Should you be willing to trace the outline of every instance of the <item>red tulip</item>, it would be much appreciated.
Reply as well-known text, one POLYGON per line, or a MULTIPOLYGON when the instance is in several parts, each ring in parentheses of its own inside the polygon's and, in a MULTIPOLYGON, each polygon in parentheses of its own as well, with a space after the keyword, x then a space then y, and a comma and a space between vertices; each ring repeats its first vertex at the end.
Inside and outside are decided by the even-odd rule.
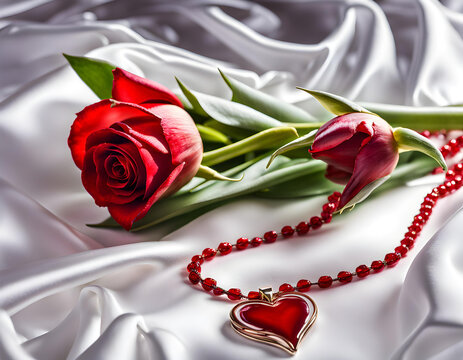
POLYGON ((399 158, 399 148, 393 134, 393 130, 387 122, 378 116, 366 113, 349 113, 335 118, 324 124, 317 133, 310 151, 314 159, 320 159, 328 164, 326 177, 336 183, 347 184, 342 194, 338 209, 342 209, 363 189, 368 185, 379 179, 386 177, 395 169, 399 158))
POLYGON ((82 171, 82 181, 85 188, 95 200, 96 205, 107 207, 112 217, 126 229, 130 229, 134 222, 142 218, 156 201, 175 192, 192 179, 198 170, 202 157, 202 141, 193 120, 183 108, 179 99, 167 88, 148 80, 119 69, 115 69, 112 94, 115 100, 107 99, 86 107, 78 114, 72 126, 68 142, 74 162, 82 171))

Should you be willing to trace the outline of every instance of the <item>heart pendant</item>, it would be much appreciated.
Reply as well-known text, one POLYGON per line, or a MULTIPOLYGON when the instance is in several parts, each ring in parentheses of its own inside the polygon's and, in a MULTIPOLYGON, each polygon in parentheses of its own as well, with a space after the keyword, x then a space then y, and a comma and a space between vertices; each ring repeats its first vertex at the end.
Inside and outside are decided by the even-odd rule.
POLYGON ((294 292, 290 292, 268 297, 268 294, 261 291, 261 296, 262 300, 250 300, 244 301, 236 305, 230 312, 231 326, 240 334, 248 338, 282 348, 294 356, 300 343, 315 320, 318 312, 317 307, 313 300, 309 297, 300 293, 294 292))

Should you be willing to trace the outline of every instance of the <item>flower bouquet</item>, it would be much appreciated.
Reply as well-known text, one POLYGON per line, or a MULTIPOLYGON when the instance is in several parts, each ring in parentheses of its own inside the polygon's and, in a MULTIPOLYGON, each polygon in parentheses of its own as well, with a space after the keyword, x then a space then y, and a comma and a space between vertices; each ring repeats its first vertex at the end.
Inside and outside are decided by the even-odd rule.
MULTIPOLYGON (((65 55, 74 70, 101 100, 79 112, 72 126, 68 142, 75 163, 82 171, 82 183, 98 205, 107 207, 112 217, 102 223, 90 226, 117 227, 135 231, 170 222, 181 225, 208 211, 229 201, 246 195, 274 198, 295 198, 319 195, 335 191, 342 192, 335 214, 364 200, 372 193, 427 175, 437 167, 446 168, 445 160, 436 142, 430 140, 435 129, 456 130, 463 129, 463 110, 458 107, 436 108, 418 108, 369 104, 357 104, 334 94, 304 89, 327 110, 327 116, 317 119, 294 105, 282 102, 218 71, 233 94, 231 100, 196 92, 177 79, 181 93, 175 94, 170 89, 99 60, 65 55)), ((444 153, 453 151, 444 147, 444 153)))

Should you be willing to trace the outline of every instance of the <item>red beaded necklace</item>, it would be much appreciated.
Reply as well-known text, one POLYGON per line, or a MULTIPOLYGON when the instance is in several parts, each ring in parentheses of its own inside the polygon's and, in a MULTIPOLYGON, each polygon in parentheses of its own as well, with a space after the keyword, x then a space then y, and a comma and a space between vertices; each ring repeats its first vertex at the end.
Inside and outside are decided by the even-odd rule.
MULTIPOLYGON (((463 184, 463 161, 451 166, 446 173, 444 182, 426 195, 422 203, 418 214, 414 216, 413 220, 403 238, 393 252, 386 254, 383 260, 374 260, 369 267, 364 264, 356 267, 355 272, 341 271, 334 278, 328 275, 322 276, 316 281, 311 281, 304 279, 299 280, 295 286, 288 283, 281 284, 278 292, 272 294, 272 289, 268 288, 251 291, 245 296, 239 288, 224 289, 217 285, 217 281, 212 278, 201 278, 201 266, 204 262, 214 259, 217 254, 224 256, 230 254, 233 250, 242 251, 250 247, 258 247, 263 244, 273 243, 279 239, 291 237, 295 234, 304 235, 310 231, 319 229, 325 224, 330 223, 338 205, 341 194, 337 191, 328 197, 328 202, 323 205, 320 216, 313 216, 308 222, 303 221, 294 227, 288 225, 282 227, 280 232, 268 231, 262 237, 255 237, 251 239, 244 237, 238 239, 235 244, 224 242, 220 243, 217 248, 205 248, 200 255, 193 256, 187 268, 189 281, 193 284, 201 284, 204 290, 216 296, 226 295, 230 300, 245 300, 236 305, 230 312, 231 325, 240 334, 251 339, 277 346, 294 355, 297 350, 298 346, 316 318, 318 311, 314 301, 305 294, 313 285, 323 289, 331 287, 334 283, 345 284, 350 283, 355 277, 362 279, 372 274, 381 272, 385 267, 394 267, 412 248, 423 227, 427 222, 438 199, 442 198, 460 189, 463 184)), ((451 140, 440 149, 445 158, 452 157, 458 153, 463 146, 463 135, 451 140)), ((429 132, 425 131, 423 135, 429 137, 429 132)))

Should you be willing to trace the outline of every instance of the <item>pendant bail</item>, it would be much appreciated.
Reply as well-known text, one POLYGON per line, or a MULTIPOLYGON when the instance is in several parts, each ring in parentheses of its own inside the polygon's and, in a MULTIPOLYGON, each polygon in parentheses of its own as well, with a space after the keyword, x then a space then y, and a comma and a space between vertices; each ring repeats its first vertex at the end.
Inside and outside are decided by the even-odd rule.
POLYGON ((273 300, 273 291, 271 287, 266 287, 268 288, 259 288, 259 292, 260 296, 261 299, 268 302, 272 302, 273 300))

